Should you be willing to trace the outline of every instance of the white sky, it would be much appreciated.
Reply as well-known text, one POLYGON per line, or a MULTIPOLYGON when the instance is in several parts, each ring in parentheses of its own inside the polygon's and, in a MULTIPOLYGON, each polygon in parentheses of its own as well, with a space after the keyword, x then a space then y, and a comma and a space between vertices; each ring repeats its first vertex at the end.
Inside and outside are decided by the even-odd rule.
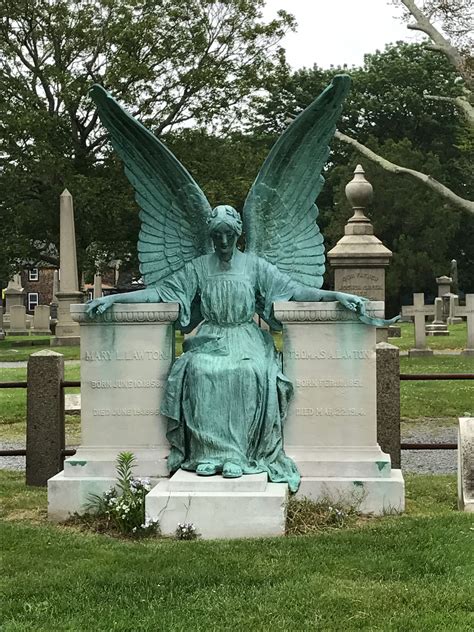
POLYGON ((385 44, 401 40, 412 42, 420 41, 421 36, 413 31, 409 31, 404 23, 397 18, 403 12, 385 0, 267 0, 263 16, 267 19, 274 17, 279 9, 283 9, 295 16, 298 25, 297 32, 288 34, 282 43, 287 52, 287 60, 293 68, 311 67, 315 64, 326 69, 331 65, 362 65, 364 54, 384 49, 385 44))

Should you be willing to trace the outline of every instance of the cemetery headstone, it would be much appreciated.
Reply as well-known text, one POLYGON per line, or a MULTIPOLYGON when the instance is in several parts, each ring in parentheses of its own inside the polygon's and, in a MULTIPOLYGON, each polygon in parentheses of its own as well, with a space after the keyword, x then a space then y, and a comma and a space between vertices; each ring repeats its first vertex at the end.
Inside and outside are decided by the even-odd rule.
POLYGON ((58 319, 55 330, 55 335, 50 342, 51 346, 76 345, 80 344, 79 325, 72 320, 70 312, 71 304, 83 303, 83 296, 78 287, 78 277, 74 220, 73 201, 71 195, 67 189, 60 195, 60 288, 56 295, 58 302, 58 319))
POLYGON ((26 309, 24 305, 13 305, 10 309, 10 326, 9 335, 22 336, 28 335, 26 320, 26 309))
POLYGON ((4 340, 5 336, 5 332, 3 328, 3 307, 0 303, 0 340, 4 340))
MULTIPOLYGON (((365 210, 372 200, 373 194, 372 185, 366 180, 364 171, 361 165, 357 165, 353 178, 347 185, 345 190, 347 198, 353 210, 353 215, 348 221, 345 227, 344 235, 328 253, 328 259, 334 271, 334 287, 336 291, 346 292, 363 296, 373 301, 385 301, 385 268, 389 265, 392 253, 374 234, 373 226, 369 218, 365 215, 365 210)), ((381 328, 377 336, 377 341, 386 340, 387 336, 387 328, 381 328)))
POLYGON ((409 350, 409 357, 415 357, 432 355, 433 351, 426 346, 425 315, 433 313, 433 306, 427 305, 424 304, 424 293, 414 293, 413 298, 413 305, 410 310, 406 309, 406 314, 409 310, 414 317, 415 335, 415 347, 409 350))
POLYGON ((459 419, 458 436, 458 505, 459 509, 469 512, 474 512, 474 417, 465 417, 459 419))
POLYGON ((463 319, 459 315, 459 297, 454 294, 450 294, 449 299, 449 315, 447 319, 447 323, 451 325, 453 324, 457 324, 461 323, 463 319))
POLYGON ((9 282, 7 287, 5 291, 5 315, 9 315, 11 307, 15 305, 24 305, 24 290, 21 284, 21 278, 20 274, 15 274, 9 282))
POLYGON ((467 339, 466 346, 462 354, 468 356, 474 356, 474 294, 467 294, 465 298, 466 302, 466 306, 458 308, 458 313, 461 315, 466 317, 467 335, 467 339))
POLYGON ((31 332, 34 335, 50 335, 50 305, 37 305, 34 310, 33 325, 31 332))
POLYGON ((435 313, 433 321, 425 326, 426 335, 431 336, 445 336, 449 335, 449 331, 446 323, 443 319, 443 299, 439 297, 435 297, 434 307, 435 313))

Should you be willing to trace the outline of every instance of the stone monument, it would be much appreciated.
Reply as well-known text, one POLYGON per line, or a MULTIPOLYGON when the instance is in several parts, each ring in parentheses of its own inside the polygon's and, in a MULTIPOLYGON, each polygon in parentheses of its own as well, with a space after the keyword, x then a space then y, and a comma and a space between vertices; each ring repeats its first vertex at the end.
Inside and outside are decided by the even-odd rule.
POLYGON ((459 509, 469 512, 474 512, 474 417, 465 417, 459 419, 458 436, 458 505, 459 509))
POLYGON ((449 335, 449 331, 446 323, 443 319, 443 299, 440 297, 435 298, 434 307, 435 312, 434 319, 431 323, 426 324, 425 329, 426 335, 431 336, 445 336, 449 335))
POLYGON ((102 297, 103 293, 102 288, 102 275, 98 273, 94 274, 93 294, 93 298, 96 299, 102 297))
POLYGON ((28 334, 26 318, 26 309, 24 305, 12 305, 10 308, 10 326, 9 335, 16 336, 27 336, 28 334))
POLYGON ((34 310, 33 322, 33 326, 31 332, 32 335, 48 335, 51 333, 50 328, 50 305, 37 305, 34 310))
POLYGON ((462 353, 463 355, 470 356, 474 356, 474 294, 467 294, 465 298, 466 302, 466 306, 458 308, 458 313, 466 318, 467 336, 466 346, 462 353))
POLYGON ((78 345, 80 341, 79 332, 79 325, 71 319, 70 305, 82 302, 83 294, 79 291, 74 220, 73 200, 71 195, 67 189, 60 195, 60 261, 59 290, 55 295, 58 302, 58 318, 55 330, 55 335, 50 342, 51 346, 78 345))
MULTIPOLYGON (((336 291, 352 293, 365 297, 373 301, 385 301, 385 269, 389 264, 393 253, 375 236, 371 221, 365 214, 366 207, 371 203, 373 195, 372 185, 366 180, 363 168, 359 163, 354 172, 354 177, 347 185, 345 190, 347 198, 353 209, 353 215, 348 221, 345 227, 344 235, 328 253, 328 258, 331 266, 334 270, 334 286, 336 291)), ((385 340, 387 331, 385 330, 378 335, 378 341, 385 340)))
POLYGON ((0 340, 4 340, 5 336, 5 332, 3 328, 3 307, 1 304, 1 300, 0 303, 0 340))
POLYGON ((24 290, 21 283, 21 275, 16 273, 9 282, 7 287, 5 291, 5 316, 9 315, 11 307, 15 305, 24 305, 24 290))
MULTIPOLYGON (((85 494, 108 487, 113 479, 115 455, 125 448, 136 453, 139 472, 158 481, 145 500, 148 520, 158 520, 163 534, 174 533, 177 522, 194 521, 203 537, 247 537, 283 534, 287 494, 304 486, 306 476, 312 497, 330 496, 359 504, 363 511, 380 513, 403 508, 403 479, 390 469, 390 458, 377 447, 375 405, 375 326, 389 323, 380 318, 384 307, 354 294, 321 290, 324 270, 323 238, 316 223, 317 209, 313 203, 321 186, 320 174, 327 156, 327 147, 349 86, 348 77, 340 76, 292 123, 272 149, 244 204, 243 220, 231 206, 222 205, 212 209, 198 185, 161 142, 125 112, 99 85, 91 93, 134 187, 142 210, 138 251, 145 289, 93 299, 88 305, 71 308, 82 329, 83 444, 62 473, 50 481, 50 516, 57 518, 75 509, 80 510, 85 494), (307 328, 310 358, 324 360, 332 380, 352 380, 367 401, 363 406, 356 390, 340 390, 341 405, 328 404, 322 409, 324 442, 309 448, 310 456, 284 452, 301 446, 307 426, 300 428, 298 394, 292 439, 283 444, 283 423, 290 420, 294 384, 283 371, 271 337, 254 322, 255 311, 268 322, 277 325, 288 304, 295 310, 320 312, 333 331, 323 330, 319 344, 307 328), (171 322, 177 319, 184 332, 201 323, 194 336, 185 340, 183 354, 172 363, 171 322), (324 468, 312 463, 312 477, 297 469, 332 448, 324 468), (246 252, 237 250, 237 238, 246 229, 246 252), (150 336, 151 323, 163 330, 150 336), (166 446, 161 415, 166 419, 166 446)), ((294 360, 308 360, 298 348, 294 360)), ((322 372, 311 365, 317 379, 322 372)), ((295 369, 294 375, 312 376, 295 369)))

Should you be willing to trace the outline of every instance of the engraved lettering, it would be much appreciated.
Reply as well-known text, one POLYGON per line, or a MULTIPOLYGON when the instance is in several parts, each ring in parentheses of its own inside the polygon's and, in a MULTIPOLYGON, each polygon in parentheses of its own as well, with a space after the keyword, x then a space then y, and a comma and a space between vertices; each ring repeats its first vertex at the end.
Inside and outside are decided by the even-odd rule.
POLYGON ((98 362, 115 360, 120 361, 124 360, 129 361, 160 360, 171 360, 171 352, 166 350, 132 350, 124 351, 92 350, 90 351, 85 351, 82 359, 86 361, 94 361, 98 362))
POLYGON ((326 416, 335 416, 339 417, 344 416, 365 416, 367 412, 363 409, 355 408, 338 407, 336 408, 328 407, 320 407, 316 408, 296 408, 296 416, 317 416, 321 417, 326 416))
POLYGON ((296 380, 296 388, 314 387, 345 388, 351 387, 355 387, 359 388, 363 386, 360 379, 336 379, 314 378, 300 378, 296 380))
POLYGON ((117 388, 121 389, 132 388, 165 388, 166 382, 162 380, 152 379, 118 379, 116 380, 91 380, 90 385, 92 389, 113 389, 117 388))
POLYGON ((160 414, 159 409, 152 409, 130 408, 120 408, 112 409, 108 408, 104 409, 93 408, 93 416, 152 416, 160 414))
POLYGON ((369 350, 339 350, 320 350, 316 351, 296 350, 290 351, 286 353, 287 357, 291 359, 306 360, 319 360, 342 359, 369 359, 373 356, 373 352, 369 350))

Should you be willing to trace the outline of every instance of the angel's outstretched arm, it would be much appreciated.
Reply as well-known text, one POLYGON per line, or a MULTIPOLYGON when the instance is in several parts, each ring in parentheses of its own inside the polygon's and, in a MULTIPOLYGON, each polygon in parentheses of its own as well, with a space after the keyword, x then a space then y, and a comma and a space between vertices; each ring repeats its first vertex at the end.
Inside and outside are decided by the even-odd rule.
POLYGON ((339 301, 345 308, 357 313, 360 321, 366 324, 377 326, 386 326, 398 321, 399 316, 389 320, 375 318, 368 316, 366 310, 367 298, 341 292, 322 290, 308 287, 298 284, 291 299, 293 301, 339 301))
POLYGON ((151 287, 142 290, 131 292, 122 293, 110 295, 93 300, 87 303, 87 307, 86 311, 89 316, 93 317, 97 314, 102 314, 115 303, 148 303, 163 302, 156 288, 151 287))

